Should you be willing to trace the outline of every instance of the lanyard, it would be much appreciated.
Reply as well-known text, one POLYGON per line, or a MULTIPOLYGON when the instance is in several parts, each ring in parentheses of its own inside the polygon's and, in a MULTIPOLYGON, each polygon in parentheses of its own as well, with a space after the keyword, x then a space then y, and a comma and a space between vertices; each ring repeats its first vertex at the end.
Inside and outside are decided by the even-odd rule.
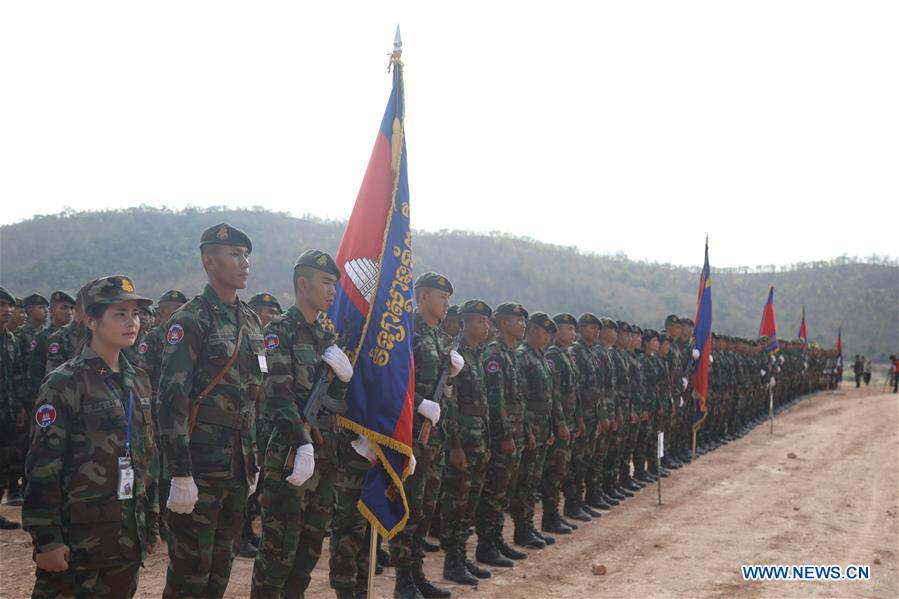
POLYGON ((129 388, 128 400, 128 412, 125 439, 126 456, 130 455, 131 441, 131 433, 133 414, 133 392, 131 388, 129 388))

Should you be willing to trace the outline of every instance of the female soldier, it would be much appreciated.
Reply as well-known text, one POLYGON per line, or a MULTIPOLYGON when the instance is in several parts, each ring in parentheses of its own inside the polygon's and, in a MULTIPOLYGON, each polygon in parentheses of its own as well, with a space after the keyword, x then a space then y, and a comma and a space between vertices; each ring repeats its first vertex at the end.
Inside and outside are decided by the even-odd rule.
POLYGON ((24 527, 32 534, 37 568, 33 597, 132 597, 136 590, 141 560, 158 548, 158 500, 147 491, 148 470, 158 458, 153 443, 149 381, 145 372, 131 365, 121 351, 134 343, 139 327, 139 307, 152 303, 136 294, 131 280, 123 276, 109 276, 89 282, 79 292, 88 334, 81 352, 54 372, 43 382, 35 405, 30 450, 26 463, 27 486, 23 510, 24 527))

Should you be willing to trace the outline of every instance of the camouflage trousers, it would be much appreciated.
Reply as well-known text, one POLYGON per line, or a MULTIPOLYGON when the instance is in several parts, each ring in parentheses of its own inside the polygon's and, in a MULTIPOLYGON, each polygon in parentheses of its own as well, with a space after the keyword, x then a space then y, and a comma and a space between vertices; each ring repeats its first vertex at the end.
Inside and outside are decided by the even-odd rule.
POLYGON ((32 594, 32 599, 119 599, 133 597, 137 588, 140 565, 139 561, 121 565, 117 565, 96 569, 72 569, 62 572, 49 572, 36 568, 36 579, 32 594))
POLYGON ((610 449, 614 432, 610 430, 605 432, 595 432, 595 440, 593 444, 593 450, 591 454, 586 456, 587 466, 585 485, 588 490, 597 490, 601 489, 606 478, 606 473, 605 462, 610 449))
POLYGON ((637 443, 640 429, 640 422, 632 423, 628 421, 625 426, 625 433, 622 440, 623 444, 622 450, 620 453, 618 465, 619 477, 626 479, 630 477, 630 464, 633 453, 637 443))
POLYGON ((437 507, 437 500, 444 468, 444 458, 442 442, 437 443, 433 437, 427 446, 415 440, 413 444, 413 450, 417 463, 415 472, 403 483, 409 510, 409 518, 404 528, 389 541, 389 549, 391 561, 395 566, 408 566, 422 561, 424 557, 422 543, 430 528, 433 516, 437 507))
MULTIPOLYGON (((572 452, 571 439, 564 441, 557 438, 551 446, 547 447, 544 464, 542 470, 542 480, 540 485, 544 509, 544 513, 558 510, 563 482, 568 474, 568 467, 572 452)), ((576 427, 569 430, 576 430, 576 427)))
POLYGON ((638 425, 637 438, 632 451, 631 458, 633 462, 635 473, 645 472, 646 467, 646 463, 652 428, 652 416, 649 421, 641 421, 638 425))
POLYGON ((511 496, 509 512, 515 522, 521 521, 532 522, 535 509, 538 486, 542 478, 543 468, 548 448, 545 440, 538 440, 536 446, 533 450, 527 449, 523 451, 516 481, 511 496))
POLYGON ((261 512, 262 534, 258 553, 253 568, 251 598, 302 597, 311 580, 311 574, 320 557, 326 530, 332 519, 338 475, 337 459, 330 450, 329 455, 316 458, 313 476, 299 487, 286 482, 282 454, 286 457, 287 451, 277 451, 277 443, 269 443, 264 470, 265 477, 262 483, 261 512))
POLYGON ((623 448, 627 423, 610 430, 606 433, 607 439, 606 450, 602 464, 603 475, 602 479, 604 485, 613 485, 617 484, 619 473, 618 465, 621 453, 623 448))
POLYGON ((473 525, 483 486, 487 462, 486 448, 482 445, 478 448, 465 448, 466 467, 463 471, 450 466, 447 452, 443 481, 443 495, 441 503, 441 547, 448 553, 455 549, 466 546, 469 536, 469 529, 473 525))
POLYGON ((335 486, 335 505, 331 525, 329 576, 331 588, 339 590, 360 591, 366 590, 369 562, 370 526, 356 506, 360 498, 364 478, 371 465, 366 459, 358 455, 350 444, 357 434, 341 429, 337 435, 338 476, 335 486))
POLYGON ((585 422, 586 428, 585 434, 578 438, 572 440, 570 449, 571 453, 565 478, 563 484, 563 492, 566 500, 579 500, 583 498, 588 479, 588 473, 591 468, 597 468, 596 464, 592 459, 597 444, 596 423, 589 420, 585 422))
POLYGON ((219 598, 223 596, 228 584, 233 561, 237 550, 237 539, 241 531, 249 488, 245 484, 227 488, 213 487, 198 484, 199 498, 191 514, 179 514, 169 511, 167 515, 169 565, 167 571, 165 589, 162 596, 166 599, 183 598, 219 598))
POLYGON ((486 466, 485 479, 475 516, 476 531, 480 540, 486 540, 501 534, 503 528, 505 516, 510 500, 510 493, 514 488, 517 480, 524 444, 524 438, 515 439, 516 450, 508 454, 502 452, 499 442, 494 442, 486 466))

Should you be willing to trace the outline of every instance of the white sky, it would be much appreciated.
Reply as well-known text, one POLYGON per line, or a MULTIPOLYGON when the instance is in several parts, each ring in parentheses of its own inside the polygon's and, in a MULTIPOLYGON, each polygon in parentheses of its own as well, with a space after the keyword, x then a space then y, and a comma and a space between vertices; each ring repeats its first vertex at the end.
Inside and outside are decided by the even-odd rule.
POLYGON ((413 228, 499 230, 597 252, 625 252, 631 257, 683 264, 701 264, 703 235, 710 233, 713 266, 780 264, 840 255, 899 254, 895 233, 899 162, 899 2, 764 1, 523 3, 481 2, 0 2, 0 225, 36 214, 140 205, 251 206, 344 220, 350 213, 390 90, 386 66, 396 23, 402 24, 407 94, 407 131, 413 228))

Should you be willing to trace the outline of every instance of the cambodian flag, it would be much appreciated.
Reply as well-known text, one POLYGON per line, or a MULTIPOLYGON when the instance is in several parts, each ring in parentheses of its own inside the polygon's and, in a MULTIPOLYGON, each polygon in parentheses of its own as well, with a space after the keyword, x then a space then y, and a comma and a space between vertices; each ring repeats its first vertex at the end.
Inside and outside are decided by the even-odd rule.
POLYGON ((694 336, 692 356, 694 356, 690 368, 694 401, 693 431, 698 431, 708 412, 707 402, 708 394, 708 377, 711 347, 712 323, 712 302, 710 269, 708 251, 708 239, 706 239, 704 264, 700 278, 693 336, 694 336))
POLYGON ((776 326, 773 303, 773 298, 774 288, 772 284, 769 289, 768 298, 764 306, 762 320, 760 325, 759 336, 764 336, 768 338, 767 352, 771 353, 779 350, 779 346, 777 338, 776 326))
POLYGON ((337 254, 337 262, 343 274, 329 316, 339 334, 346 336, 347 352, 354 365, 354 374, 347 393, 348 412, 338 417, 338 424, 368 438, 378 457, 378 462, 367 472, 358 508, 381 535, 389 539, 403 527, 409 515, 402 481, 408 474, 411 455, 414 376, 412 347, 413 329, 413 271, 409 198, 404 130, 404 90, 399 35, 399 31, 391 60, 393 87, 356 202, 337 254))
POLYGON ((801 323, 799 329, 798 335, 798 339, 803 342, 807 342, 807 336, 805 315, 804 304, 802 307, 802 312, 801 323))

